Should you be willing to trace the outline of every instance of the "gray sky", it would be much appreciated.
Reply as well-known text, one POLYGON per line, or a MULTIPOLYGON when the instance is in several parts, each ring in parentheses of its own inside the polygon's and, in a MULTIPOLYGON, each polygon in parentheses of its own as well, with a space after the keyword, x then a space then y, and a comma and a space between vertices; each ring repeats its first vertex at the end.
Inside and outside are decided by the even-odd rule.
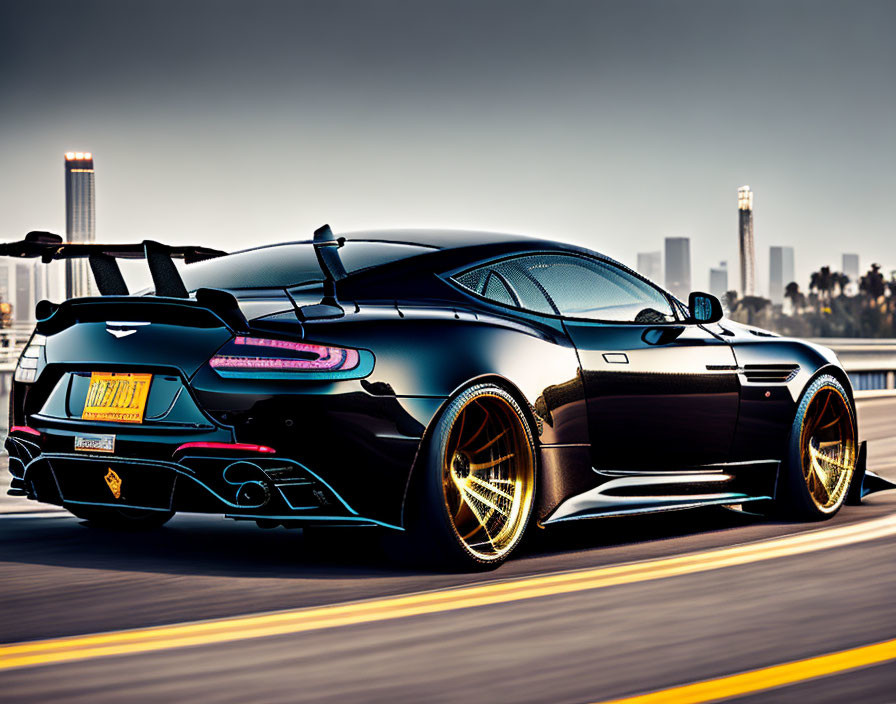
POLYGON ((826 263, 838 268, 842 251, 859 251, 863 270, 874 260, 896 269, 892 198, 896 185, 896 2, 755 0, 575 2, 490 1, 166 2, 3 0, 0 14, 0 238, 14 238, 31 229, 64 230, 63 152, 92 151, 96 161, 98 238, 108 240, 144 238, 235 248, 287 238, 304 238, 323 221, 340 230, 397 226, 455 227, 528 233, 584 244, 634 265, 636 252, 660 249, 665 236, 691 236, 694 288, 707 287, 709 266, 728 259, 731 285, 737 270, 736 188, 747 183, 754 189, 759 290, 767 290, 769 245, 794 245, 799 283, 805 288, 809 272, 826 263))

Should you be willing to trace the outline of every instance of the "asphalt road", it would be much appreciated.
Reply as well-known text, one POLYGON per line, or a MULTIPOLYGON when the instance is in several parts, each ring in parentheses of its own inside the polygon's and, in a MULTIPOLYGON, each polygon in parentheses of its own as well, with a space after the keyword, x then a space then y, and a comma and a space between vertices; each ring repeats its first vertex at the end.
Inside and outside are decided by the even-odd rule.
MULTIPOLYGON (((2 669, 3 650, 0 646, 0 701, 265 701, 342 701, 593 702, 664 689, 896 639, 896 526, 896 491, 878 494, 821 525, 781 524, 722 509, 643 518, 605 519, 546 533, 520 557, 486 575, 443 575, 387 566, 375 551, 326 549, 296 531, 266 530, 221 519, 179 516, 158 533, 121 535, 94 530, 63 514, 39 517, 6 515, 0 519, 0 643, 22 642, 368 600, 331 623, 333 610, 299 612, 291 626, 256 638, 242 622, 223 621, 226 637, 209 636, 213 623, 185 648, 160 645, 154 632, 139 631, 123 636, 140 642, 130 654, 95 654, 80 660, 2 669), (394 615, 391 596, 422 593, 407 600, 414 615, 394 615), (486 584, 468 603, 445 589, 486 584), (582 586, 562 587, 569 570, 584 570, 582 586), (614 566, 641 561, 632 568, 614 566)), ((739 702, 896 702, 896 661, 892 658, 821 678, 801 678, 786 687, 746 694, 739 702)), ((896 399, 867 401, 860 405, 860 433, 869 443, 869 467, 896 480, 896 399)), ((683 691, 669 693, 670 701, 684 700, 683 691)), ((85 647, 64 641, 58 649, 85 647)))

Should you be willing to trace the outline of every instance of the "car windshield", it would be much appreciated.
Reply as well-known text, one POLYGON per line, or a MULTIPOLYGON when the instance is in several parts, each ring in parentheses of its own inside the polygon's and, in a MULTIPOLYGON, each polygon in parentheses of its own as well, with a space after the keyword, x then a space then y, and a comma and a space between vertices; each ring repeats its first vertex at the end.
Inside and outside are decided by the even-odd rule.
MULTIPOLYGON (((184 266, 182 276, 188 291, 194 291, 199 288, 241 289, 254 288, 281 288, 324 280, 311 243, 290 243, 247 250, 184 266)), ((408 244, 358 241, 348 241, 339 250, 341 260, 347 272, 351 273, 432 251, 429 247, 408 244)))

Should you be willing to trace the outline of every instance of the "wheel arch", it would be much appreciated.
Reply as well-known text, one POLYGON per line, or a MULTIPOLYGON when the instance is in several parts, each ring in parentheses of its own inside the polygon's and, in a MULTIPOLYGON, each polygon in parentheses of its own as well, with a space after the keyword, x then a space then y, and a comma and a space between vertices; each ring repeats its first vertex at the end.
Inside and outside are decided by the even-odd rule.
POLYGON ((514 399, 522 411, 530 430, 534 444, 536 483, 541 470, 540 443, 540 430, 542 426, 538 421, 532 405, 519 388, 507 378, 495 373, 487 373, 469 379, 455 388, 444 400, 425 428, 417 449, 405 487, 401 510, 401 527, 406 528, 407 503, 413 494, 412 489, 420 474, 419 467, 425 460, 434 429, 444 414, 446 407, 457 397, 466 390, 478 384, 490 383, 502 389, 514 399))
POLYGON ((827 375, 835 378, 841 385, 846 392, 850 407, 852 411, 854 428, 858 439, 858 424, 857 409, 852 385, 847 372, 841 366, 829 363, 818 368, 807 380, 800 390, 795 402, 797 411, 805 393, 819 377, 827 375))
POLYGON ((837 364, 827 364, 817 369, 802 387, 796 401, 797 408, 788 438, 788 448, 779 474, 776 501, 783 501, 788 508, 788 512, 782 515, 792 515, 805 520, 815 520, 832 515, 847 501, 851 485, 860 473, 854 472, 839 504, 829 510, 826 508, 813 511, 810 507, 813 500, 803 495, 804 483, 794 479, 794 465, 803 463, 799 448, 806 421, 806 414, 808 406, 819 391, 832 380, 838 383, 846 395, 844 400, 849 412, 857 460, 861 451, 858 436, 858 423, 857 412, 850 382, 845 370, 837 364))
POLYGON ((847 372, 840 366, 833 364, 828 364, 817 370, 804 387, 804 391, 819 375, 827 374, 834 377, 840 382, 847 394, 855 412, 855 403, 854 392, 851 381, 847 372))

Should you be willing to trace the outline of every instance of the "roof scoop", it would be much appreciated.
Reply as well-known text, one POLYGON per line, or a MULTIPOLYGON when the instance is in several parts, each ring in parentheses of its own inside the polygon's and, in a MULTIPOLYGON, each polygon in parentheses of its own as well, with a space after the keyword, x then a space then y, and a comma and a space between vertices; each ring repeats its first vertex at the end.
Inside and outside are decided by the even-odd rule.
POLYGON ((315 230, 312 242, 317 260, 324 277, 323 288, 323 297, 320 303, 298 307, 297 314, 300 320, 338 318, 344 316, 344 310, 338 302, 336 291, 336 283, 346 277, 346 272, 338 251, 343 246, 345 239, 336 237, 329 225, 326 224, 315 230))

